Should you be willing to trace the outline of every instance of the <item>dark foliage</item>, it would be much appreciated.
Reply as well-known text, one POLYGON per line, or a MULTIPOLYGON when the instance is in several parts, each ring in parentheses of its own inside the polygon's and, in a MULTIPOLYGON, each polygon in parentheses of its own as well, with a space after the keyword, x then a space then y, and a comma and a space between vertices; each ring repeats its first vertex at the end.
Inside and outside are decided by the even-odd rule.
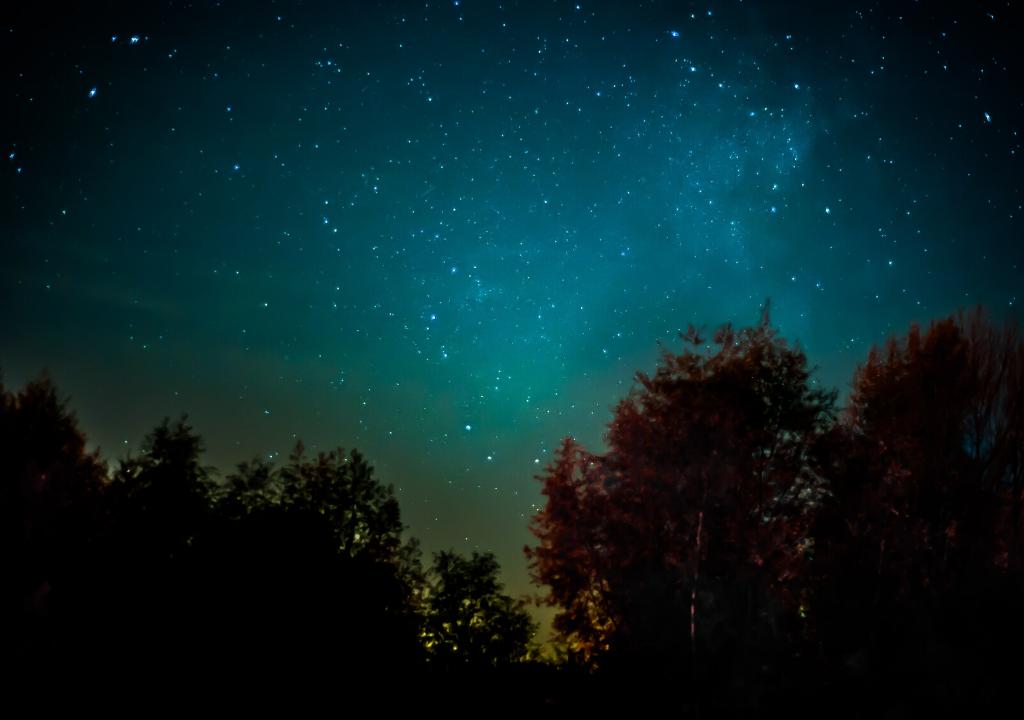
MULTIPOLYGON (((585 661, 607 654, 632 665, 644 658, 689 663, 697 652, 754 659, 759 635, 774 634, 785 608, 794 602, 788 579, 796 576, 807 559, 802 551, 808 528, 806 514, 822 490, 815 449, 831 418, 832 396, 809 388, 805 357, 799 348, 791 349, 769 328, 767 311, 760 325, 736 331, 721 327, 713 338, 723 349, 714 355, 685 350, 680 356, 665 352, 663 364, 653 378, 640 374, 637 389, 615 409, 607 438, 611 450, 603 456, 590 455, 568 438, 543 480, 549 503, 532 524, 541 545, 528 551, 539 583, 552 586, 551 602, 563 608, 555 623, 585 661)), ((703 342, 692 326, 686 340, 696 348, 703 342)))
POLYGON ((565 662, 595 671, 613 689, 649 683, 648 695, 688 713, 771 713, 773 708, 810 709, 828 695, 852 716, 929 702, 935 711, 993 704, 1019 669, 1024 626, 1018 608, 1024 598, 1020 568, 1024 347, 1012 320, 1000 329, 980 310, 933 324, 923 337, 915 324, 904 341, 893 339, 857 370, 847 408, 836 416, 833 395, 812 388, 800 348, 789 348, 769 327, 767 311, 758 326, 734 331, 727 324, 715 333, 716 354, 696 352, 704 341, 692 325, 683 340, 695 349, 666 355, 654 378, 639 373, 637 388, 615 408, 604 455, 589 454, 569 437, 541 480, 548 502, 531 526, 540 543, 526 549, 538 583, 549 586, 565 662))
POLYGON ((0 627, 0 646, 28 660, 48 655, 57 642, 49 620, 61 595, 75 582, 82 562, 106 529, 109 518, 102 500, 104 471, 97 452, 86 453, 86 436, 79 430, 74 414, 68 410, 46 374, 15 395, 0 387, 0 508, 0 607, 4 620, 0 627))
POLYGON ((18 695, 79 702, 82 693, 197 702, 213 689, 234 702, 288 693, 292 703, 333 695, 392 714, 422 709, 425 697, 442 703, 449 714, 535 712, 602 714, 658 709, 687 717, 774 716, 932 716, 985 712, 1009 700, 1024 664, 1024 343, 1012 318, 998 328, 980 308, 894 337, 857 369, 845 409, 835 411, 836 394, 815 389, 802 352, 776 335, 766 311, 756 327, 717 329, 714 354, 691 325, 682 354, 665 353, 662 365, 614 409, 606 454, 593 455, 567 437, 541 480, 548 503, 530 525, 539 543, 526 549, 536 582, 551 588, 546 601, 557 608, 554 664, 538 663, 537 628, 521 603, 503 593, 494 555, 439 553, 425 572, 416 538, 406 539, 394 488, 380 484, 363 456, 340 449, 308 459, 300 442, 281 469, 256 458, 222 480, 202 463, 203 441, 184 421, 165 421, 144 439, 141 451, 108 472, 45 375, 16 394, 0 388, 0 601, 2 642, 18 695))
POLYGON ((905 338, 889 340, 884 351, 874 350, 855 374, 848 405, 835 433, 828 495, 815 519, 816 556, 805 577, 807 653, 862 690, 851 694, 852 705, 869 685, 882 694, 897 692, 915 703, 929 702, 945 708, 989 705, 1019 668, 1024 626, 1018 609, 1024 599, 1021 568, 1020 504, 1022 488, 1024 348, 1012 318, 1000 329, 980 309, 933 323, 925 334, 914 324, 905 338))
POLYGON ((497 579, 499 567, 492 553, 476 553, 468 560, 452 552, 442 552, 434 555, 434 564, 429 574, 433 581, 428 589, 423 635, 430 662, 446 669, 460 666, 497 667, 534 659, 539 655, 539 648, 531 642, 538 628, 523 607, 524 603, 501 593, 502 587, 497 579))
POLYGON ((67 702, 116 686, 118 699, 151 702, 154 696, 191 703, 210 692, 251 698, 308 686, 295 700, 340 691, 352 697, 371 697, 379 710, 406 711, 419 703, 420 693, 454 680, 481 690, 505 686, 522 672, 507 669, 536 657, 535 626, 520 604, 501 593, 494 556, 441 553, 429 574, 422 569, 418 540, 401 541, 404 528, 392 486, 381 485, 363 456, 340 449, 308 459, 300 442, 282 469, 257 459, 241 465, 222 482, 202 463, 203 441, 184 421, 164 422, 144 438, 141 454, 124 458, 109 476, 97 453, 85 453, 85 437, 45 376, 16 395, 0 390, 0 441, 6 462, 0 465, 0 527, 4 568, 2 594, 6 656, 13 661, 20 694, 67 702), (389 696, 371 695, 385 676, 406 689, 389 696))

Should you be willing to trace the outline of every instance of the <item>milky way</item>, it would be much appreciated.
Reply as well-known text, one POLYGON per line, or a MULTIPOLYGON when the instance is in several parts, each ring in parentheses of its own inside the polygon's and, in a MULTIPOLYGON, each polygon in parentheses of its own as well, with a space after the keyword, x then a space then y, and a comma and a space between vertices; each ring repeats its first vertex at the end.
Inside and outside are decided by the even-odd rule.
POLYGON ((599 451, 610 407, 630 389, 635 371, 654 371, 661 341, 674 350, 687 324, 752 324, 770 296, 773 324, 820 366, 817 383, 844 391, 858 360, 891 333, 984 301, 997 318, 1015 307, 1020 291, 1021 67, 1011 64, 1008 6, 963 7, 950 14, 926 3, 814 4, 784 14, 779 3, 466 3, 311 5, 227 3, 162 8, 129 17, 89 12, 15 18, 5 28, 2 191, 4 256, 0 277, 0 359, 8 388, 19 387, 46 365, 104 456, 114 461, 164 417, 187 412, 222 472, 258 453, 284 463, 297 437, 314 453, 339 445, 361 449, 398 491, 405 520, 427 549, 494 550, 513 595, 530 591, 522 551, 530 515, 543 502, 535 479, 568 433, 599 451))

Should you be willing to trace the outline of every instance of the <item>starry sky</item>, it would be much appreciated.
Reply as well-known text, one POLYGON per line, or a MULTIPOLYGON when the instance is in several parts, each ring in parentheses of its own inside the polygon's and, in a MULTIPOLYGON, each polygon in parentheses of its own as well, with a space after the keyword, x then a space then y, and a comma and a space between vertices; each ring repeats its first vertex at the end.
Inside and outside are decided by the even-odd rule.
POLYGON ((19 388, 46 366, 91 440, 113 462, 163 419, 186 413, 222 474, 257 454, 284 463, 297 437, 312 451, 358 447, 396 489, 406 524, 427 550, 495 551, 510 594, 530 593, 523 550, 529 519, 543 500, 536 479, 566 434, 600 452, 611 407, 630 389, 636 370, 654 372, 662 343, 678 352, 686 325, 753 324, 770 296, 773 325, 806 351, 819 385, 845 391, 858 361, 891 333, 981 302, 1001 319, 1021 297, 1021 68, 1013 59, 1015 20, 1007 3, 861 2, 504 2, 466 0, 423 3, 144 2, 127 15, 95 2, 59 10, 31 3, 2 19, 0 137, 0 363, 7 388, 19 388))

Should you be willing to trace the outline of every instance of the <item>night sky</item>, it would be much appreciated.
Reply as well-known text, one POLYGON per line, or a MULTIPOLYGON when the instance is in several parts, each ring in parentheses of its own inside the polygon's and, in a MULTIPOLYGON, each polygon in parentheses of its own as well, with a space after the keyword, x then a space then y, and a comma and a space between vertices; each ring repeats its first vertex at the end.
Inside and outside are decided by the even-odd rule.
POLYGON ((1022 292, 1021 193, 1022 74, 1012 58, 1017 21, 1007 4, 867 3, 685 2, 462 2, 421 3, 139 3, 134 15, 85 4, 63 11, 31 6, 3 19, 0 191, 0 364, 7 389, 18 389, 47 366, 91 441, 113 463, 163 419, 185 413, 207 444, 206 462, 226 473, 258 453, 283 465, 297 437, 311 451, 358 447, 396 489, 405 521, 427 550, 495 551, 510 594, 530 593, 522 547, 533 540, 526 526, 543 499, 536 479, 567 433, 599 452, 611 407, 630 389, 636 370, 654 372, 661 341, 677 352, 687 323, 752 325, 770 296, 773 324, 806 351, 819 385, 845 390, 858 361, 890 334, 982 301, 998 319, 1016 307, 1022 292))

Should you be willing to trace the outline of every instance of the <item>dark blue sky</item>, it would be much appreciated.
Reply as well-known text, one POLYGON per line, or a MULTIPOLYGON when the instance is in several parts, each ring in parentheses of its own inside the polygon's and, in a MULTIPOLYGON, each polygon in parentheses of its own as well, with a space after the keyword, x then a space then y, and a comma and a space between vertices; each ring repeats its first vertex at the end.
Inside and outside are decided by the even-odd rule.
POLYGON ((773 324, 820 366, 816 382, 845 391, 857 362, 889 334, 983 301, 999 319, 1020 301, 1022 73, 1011 60, 1016 20, 1003 4, 873 3, 475 2, 455 3, 171 3, 121 16, 101 5, 79 4, 63 12, 30 8, 4 20, 0 249, 0 358, 6 387, 17 388, 48 366, 94 444, 113 462, 163 419, 186 413, 208 444, 207 461, 225 471, 256 454, 284 459, 297 437, 312 451, 356 446, 398 490, 404 519, 428 550, 494 550, 513 594, 529 592, 523 550, 530 516, 542 501, 535 479, 567 433, 598 451, 611 406, 630 389, 635 370, 654 371, 661 340, 674 350, 685 324, 753 324, 766 297, 771 297, 773 324))

